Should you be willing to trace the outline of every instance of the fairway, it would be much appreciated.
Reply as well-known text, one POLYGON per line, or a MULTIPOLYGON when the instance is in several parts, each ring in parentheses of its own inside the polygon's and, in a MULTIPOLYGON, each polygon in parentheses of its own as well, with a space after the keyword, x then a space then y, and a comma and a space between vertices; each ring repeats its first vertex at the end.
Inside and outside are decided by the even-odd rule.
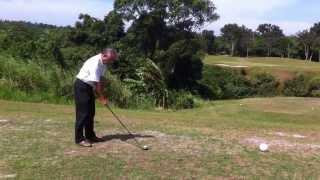
POLYGON ((98 134, 105 137, 105 142, 97 144, 92 148, 87 149, 76 146, 73 142, 74 110, 73 105, 55 105, 0 101, 0 179, 14 177, 18 179, 242 179, 320 179, 320 99, 312 98, 279 98, 259 98, 211 102, 200 108, 180 111, 130 110, 115 109, 115 111, 134 132, 137 139, 142 143, 150 146, 150 151, 143 151, 136 147, 132 138, 123 132, 119 124, 113 118, 108 110, 102 107, 97 107, 96 130, 98 134), (259 143, 267 143, 269 147, 269 152, 258 152, 259 143))
POLYGON ((243 58, 239 57, 221 56, 206 56, 205 61, 204 59, 204 64, 211 65, 222 66, 220 67, 240 68, 248 70, 248 72, 266 72, 271 73, 280 80, 285 80, 289 79, 293 77, 295 73, 302 73, 314 75, 320 75, 320 63, 294 59, 283 58, 267 57, 243 58))

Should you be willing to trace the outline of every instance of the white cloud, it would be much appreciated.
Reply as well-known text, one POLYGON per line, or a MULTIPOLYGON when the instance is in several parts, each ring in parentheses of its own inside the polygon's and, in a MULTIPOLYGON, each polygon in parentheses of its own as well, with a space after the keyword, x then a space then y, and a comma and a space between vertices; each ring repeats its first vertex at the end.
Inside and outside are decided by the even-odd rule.
POLYGON ((314 24, 312 23, 305 22, 293 21, 278 21, 280 22, 275 22, 275 24, 279 25, 284 31, 284 33, 289 35, 293 35, 305 29, 309 28, 314 24))
POLYGON ((85 0, 54 0, 56 1, 48 0, 0 0, 0 19, 21 20, 25 20, 35 22, 40 22, 52 24, 63 25, 70 25, 74 24, 77 19, 80 13, 85 13, 89 14, 94 17, 103 18, 112 8, 113 1, 109 0, 105 1, 85 0))
POLYGON ((222 19, 223 18, 234 17, 246 17, 246 18, 263 16, 268 12, 275 9, 275 8, 279 8, 284 7, 297 2, 297 0, 243 0, 239 1, 231 0, 214 0, 213 2, 215 3, 218 9, 218 13, 221 14, 222 19))
POLYGON ((211 29, 215 30, 215 32, 219 33, 221 28, 226 24, 232 23, 236 23, 240 25, 244 25, 252 29, 256 29, 259 24, 266 23, 276 24, 280 26, 284 31, 284 33, 289 35, 294 34, 299 31, 309 27, 313 24, 307 22, 293 21, 288 21, 270 20, 268 15, 276 10, 285 10, 287 6, 293 5, 299 1, 297 0, 243 0, 239 1, 231 0, 215 0, 213 1, 217 8, 217 12, 220 16, 219 20, 205 27, 207 29, 211 29))

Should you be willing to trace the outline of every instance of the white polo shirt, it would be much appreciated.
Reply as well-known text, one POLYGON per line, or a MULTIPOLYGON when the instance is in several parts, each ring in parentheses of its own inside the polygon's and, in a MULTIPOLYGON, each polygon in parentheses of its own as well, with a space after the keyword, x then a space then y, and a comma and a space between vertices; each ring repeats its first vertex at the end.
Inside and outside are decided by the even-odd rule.
POLYGON ((88 84, 94 88, 95 88, 94 82, 100 82, 100 77, 103 76, 106 70, 106 65, 105 65, 102 63, 101 54, 99 54, 90 58, 86 61, 85 62, 76 77, 82 81, 88 84))

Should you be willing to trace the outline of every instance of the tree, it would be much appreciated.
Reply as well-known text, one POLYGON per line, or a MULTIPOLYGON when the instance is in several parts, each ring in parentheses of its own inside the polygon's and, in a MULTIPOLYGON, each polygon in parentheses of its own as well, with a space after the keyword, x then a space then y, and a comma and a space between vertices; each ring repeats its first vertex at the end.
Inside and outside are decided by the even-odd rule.
POLYGON ((246 27, 244 25, 240 27, 241 31, 240 30, 240 35, 239 46, 242 51, 245 49, 246 53, 246 56, 249 57, 249 49, 253 46, 254 38, 254 32, 250 29, 246 27))
POLYGON ((285 37, 287 45, 287 58, 294 58, 298 56, 299 52, 299 44, 297 38, 298 37, 291 35, 293 36, 289 36, 285 37))
POLYGON ((69 39, 77 45, 81 45, 88 44, 95 48, 96 49, 100 49, 104 47, 107 43, 107 38, 103 36, 106 34, 106 28, 105 24, 102 20, 89 16, 91 15, 85 14, 80 14, 79 17, 79 21, 76 22, 75 27, 69 34, 69 39))
POLYGON ((314 33, 315 38, 314 41, 315 41, 314 43, 315 47, 318 51, 318 60, 320 63, 320 22, 316 23, 311 27, 310 32, 314 33))
POLYGON ((200 29, 206 23, 212 22, 218 18, 215 7, 212 1, 204 0, 181 0, 177 1, 167 0, 115 0, 114 5, 115 11, 121 15, 126 21, 130 21, 132 24, 129 28, 125 37, 121 41, 121 45, 127 49, 134 49, 142 59, 149 58, 162 70, 168 87, 175 89, 191 89, 192 85, 201 78, 202 67, 203 65, 201 59, 204 57, 199 55, 201 50, 200 42, 196 37, 195 29, 200 29))
POLYGON ((201 35, 202 37, 202 41, 204 41, 205 47, 205 49, 206 53, 211 54, 215 53, 214 52, 214 48, 215 38, 214 31, 203 30, 201 35))
POLYGON ((194 40, 184 40, 178 41, 172 44, 168 50, 163 54, 164 58, 162 59, 168 59, 168 61, 160 64, 166 78, 167 82, 169 88, 177 89, 181 89, 192 90, 193 86, 195 86, 197 80, 200 80, 202 77, 202 70, 203 64, 201 58, 203 58, 199 55, 199 51, 201 48, 201 44, 198 40, 192 39, 194 40))
POLYGON ((241 37, 241 27, 240 27, 236 24, 226 24, 221 30, 222 36, 225 41, 229 44, 230 48, 230 55, 233 56, 234 56, 235 49, 237 44, 239 41, 241 37))
POLYGON ((292 45, 290 39, 286 37, 281 38, 278 42, 277 47, 274 51, 275 53, 276 54, 281 56, 281 58, 282 58, 286 57, 284 56, 290 57, 290 51, 291 53, 290 49, 292 45))
POLYGON ((317 49, 318 53, 318 60, 320 63, 320 38, 318 35, 315 40, 315 48, 317 49))
POLYGON ((262 24, 258 26, 257 31, 259 36, 261 36, 267 49, 267 56, 270 57, 272 53, 272 49, 275 48, 276 44, 277 46, 281 40, 284 36, 283 32, 280 28, 279 26, 270 24, 262 24))
POLYGON ((181 30, 191 30, 195 28, 199 28, 207 22, 212 22, 218 19, 218 16, 216 12, 216 8, 212 1, 206 0, 173 0, 175 1, 169 0, 115 0, 114 5, 114 9, 124 17, 128 21, 134 21, 138 19, 142 16, 151 13, 151 12, 157 14, 161 20, 165 22, 169 25, 173 25, 181 30))
POLYGON ((120 14, 119 14, 115 11, 110 11, 106 17, 105 15, 104 22, 104 23, 106 27, 106 31, 104 34, 106 40, 108 44, 112 44, 118 41, 125 36, 124 25, 124 23, 120 14))
POLYGON ((114 10, 118 13, 127 21, 131 21, 132 25, 129 29, 127 38, 129 43, 134 44, 133 46, 137 46, 145 55, 152 59, 155 51, 155 49, 165 49, 169 48, 171 44, 178 40, 189 38, 189 39, 193 38, 192 31, 194 29, 198 29, 207 22, 212 22, 218 19, 218 15, 215 13, 216 9, 212 1, 204 0, 182 0, 178 1, 166 0, 116 0, 114 3, 114 10))
POLYGON ((36 49, 35 41, 37 38, 38 34, 30 28, 29 28, 24 24, 22 24, 18 23, 8 27, 6 31, 6 35, 3 39, 3 44, 1 45, 4 50, 16 57, 20 57, 24 59, 30 59, 34 58, 36 49))
POLYGON ((143 53, 143 55, 152 59, 156 49, 163 44, 163 41, 166 39, 167 29, 165 22, 160 19, 156 14, 152 13, 144 15, 143 15, 138 18, 140 19, 135 20, 132 24, 128 30, 126 38, 129 46, 137 48, 137 49, 143 53))
POLYGON ((305 56, 305 60, 312 60, 313 55, 312 50, 313 46, 315 45, 316 41, 315 42, 316 37, 315 33, 309 30, 303 30, 305 31, 298 32, 297 36, 298 40, 304 47, 305 56))

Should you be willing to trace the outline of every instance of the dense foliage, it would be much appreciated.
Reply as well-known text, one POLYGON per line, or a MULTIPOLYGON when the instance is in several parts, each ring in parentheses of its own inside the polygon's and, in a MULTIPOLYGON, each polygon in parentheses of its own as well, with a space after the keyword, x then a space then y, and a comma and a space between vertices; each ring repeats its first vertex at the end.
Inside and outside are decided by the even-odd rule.
POLYGON ((57 27, 48 25, 5 21, 0 21, 0 53, 7 56, 0 57, 0 62, 3 63, 1 76, 3 87, 8 87, 20 90, 28 94, 43 92, 72 100, 72 82, 76 73, 87 58, 94 55, 106 47, 114 47, 120 54, 119 63, 109 68, 111 73, 107 75, 106 85, 106 92, 112 102, 122 107, 136 107, 142 105, 168 107, 193 107, 193 96, 186 101, 185 100, 197 85, 202 76, 203 45, 196 32, 206 23, 212 22, 218 19, 215 6, 211 1, 202 0, 184 1, 164 1, 154 0, 150 1, 142 0, 137 1, 129 0, 115 0, 114 5, 114 10, 108 13, 104 19, 98 19, 87 14, 79 14, 79 20, 74 27, 57 27), (125 21, 132 23, 125 32, 125 21), (176 106, 170 99, 176 99, 181 102, 176 106), (176 92, 183 92, 187 95, 178 96, 176 92))
POLYGON ((311 61, 320 61, 320 23, 315 23, 311 28, 300 32, 293 36, 285 36, 282 29, 279 26, 270 24, 260 24, 255 31, 244 26, 245 25, 240 26, 237 24, 226 24, 221 30, 221 36, 215 38, 215 48, 214 53, 219 54, 228 54, 232 56, 266 56, 295 58, 299 59, 303 59, 311 61))
MULTIPOLYGON (((202 0, 182 0, 178 1, 164 0, 115 0, 114 5, 114 10, 108 13, 102 20, 86 14, 80 14, 79 18, 74 27, 59 27, 50 25, 22 22, 0 21, 0 97, 10 99, 19 98, 25 100, 59 102, 71 101, 73 96, 72 86, 76 74, 85 60, 101 51, 105 47, 115 48, 120 54, 120 61, 112 67, 107 67, 110 71, 106 76, 106 87, 105 91, 112 103, 125 108, 167 107, 178 108, 191 108, 196 106, 195 100, 200 98, 209 100, 216 99, 240 98, 254 96, 272 96, 279 93, 279 84, 275 78, 267 74, 259 74, 251 78, 247 77, 240 72, 229 69, 208 66, 204 67, 202 60, 206 54, 222 54, 229 53, 233 56, 283 56, 315 60, 318 52, 320 60, 320 23, 314 25, 311 29, 299 33, 295 36, 286 37, 278 26, 269 24, 262 24, 254 31, 246 27, 235 24, 230 24, 223 27, 221 36, 216 37, 213 31, 205 30, 199 33, 204 24, 216 21, 219 17, 216 13, 216 8, 212 1, 202 0)), ((319 79, 313 79, 310 84, 304 88, 300 88, 298 83, 302 81, 299 77, 286 83, 284 92, 288 95, 306 96, 319 96, 319 79)))

